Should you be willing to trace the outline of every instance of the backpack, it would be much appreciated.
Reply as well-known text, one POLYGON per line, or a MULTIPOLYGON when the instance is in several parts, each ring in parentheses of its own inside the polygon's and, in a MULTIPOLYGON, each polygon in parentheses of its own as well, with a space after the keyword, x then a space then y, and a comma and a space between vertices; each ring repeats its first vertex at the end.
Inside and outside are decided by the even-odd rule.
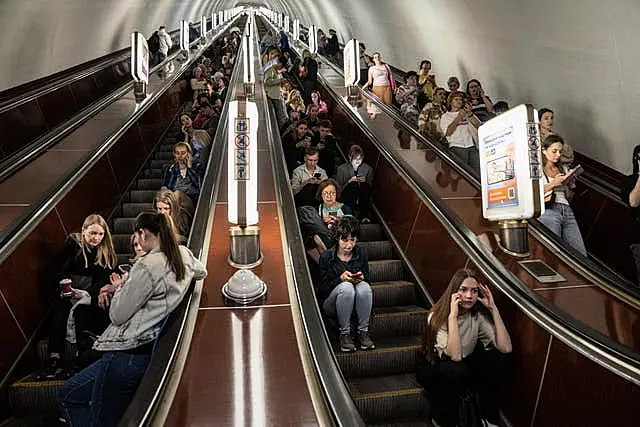
POLYGON ((154 54, 159 51, 160 44, 159 43, 159 36, 158 31, 154 32, 152 36, 147 40, 149 52, 153 54, 154 54))

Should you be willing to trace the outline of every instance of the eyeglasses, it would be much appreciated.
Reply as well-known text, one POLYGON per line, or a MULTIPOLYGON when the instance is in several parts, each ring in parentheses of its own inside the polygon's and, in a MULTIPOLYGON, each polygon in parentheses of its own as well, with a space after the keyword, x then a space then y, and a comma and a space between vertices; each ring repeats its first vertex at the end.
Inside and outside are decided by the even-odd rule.
POLYGON ((338 194, 335 191, 333 192, 322 192, 322 195, 325 196, 335 196, 338 194))

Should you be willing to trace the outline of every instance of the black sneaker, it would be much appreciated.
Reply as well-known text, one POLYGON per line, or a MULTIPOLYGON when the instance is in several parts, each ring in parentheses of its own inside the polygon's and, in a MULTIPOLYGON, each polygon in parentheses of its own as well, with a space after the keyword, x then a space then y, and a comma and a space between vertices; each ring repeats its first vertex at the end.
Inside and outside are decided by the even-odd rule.
POLYGON ((353 342, 351 335, 347 333, 348 334, 340 334, 339 343, 340 341, 340 350, 343 352, 352 352, 356 350, 356 348, 353 342))
POLYGON ((47 362, 47 366, 40 372, 36 376, 36 380, 52 380, 57 378, 62 375, 64 371, 63 372, 61 361, 59 357, 50 357, 47 362))
POLYGON ((360 349, 364 350, 375 349, 375 345, 371 339, 367 331, 359 331, 358 334, 358 340, 360 348, 360 349))

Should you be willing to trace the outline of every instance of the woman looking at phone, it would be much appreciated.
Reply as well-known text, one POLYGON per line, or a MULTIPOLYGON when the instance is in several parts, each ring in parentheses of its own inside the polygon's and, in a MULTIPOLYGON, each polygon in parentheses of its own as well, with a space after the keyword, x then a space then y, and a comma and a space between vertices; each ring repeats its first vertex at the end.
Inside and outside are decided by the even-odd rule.
POLYGON ((186 247, 178 245, 167 216, 159 213, 142 213, 136 218, 135 233, 142 250, 148 253, 133 264, 126 280, 116 273, 111 274, 111 280, 116 289, 108 311, 111 323, 94 344, 93 349, 102 353, 101 358, 68 380, 59 391, 59 400, 66 420, 70 426, 116 426, 127 408, 148 366, 155 341, 160 333, 163 321, 177 306, 183 298, 192 280, 200 280, 206 276, 205 268, 186 247))
POLYGON ((341 352, 351 352, 357 350, 351 335, 351 316, 355 309, 357 317, 357 341, 360 349, 365 350, 376 348, 368 333, 372 304, 372 291, 368 282, 369 278, 368 256, 364 248, 357 246, 357 242, 360 236, 360 228, 359 223, 354 217, 345 217, 333 227, 332 232, 336 245, 321 256, 319 264, 320 272, 320 284, 318 288, 318 298, 320 306, 327 315, 338 318, 339 328, 339 343, 341 352))
POLYGON ((60 254, 55 275, 56 283, 60 284, 59 297, 54 304, 52 311, 48 341, 49 358, 45 370, 38 376, 44 379, 53 379, 63 374, 61 359, 68 333, 67 324, 71 311, 74 306, 75 336, 79 352, 85 350, 85 343, 80 331, 88 331, 99 336, 109 323, 106 312, 98 306, 100 289, 109 283, 109 277, 118 262, 108 225, 100 215, 92 214, 85 219, 80 233, 70 234, 65 241, 60 254), (82 299, 89 303, 80 305, 82 299))
POLYGON ((542 141, 543 165, 543 177, 545 200, 545 212, 538 218, 540 222, 584 256, 588 255, 575 217, 568 200, 567 194, 569 190, 568 183, 570 179, 576 179, 568 176, 561 158, 564 145, 563 137, 552 133, 542 141))
POLYGON ((489 288, 481 284, 473 272, 463 269, 454 273, 446 290, 429 312, 425 329, 424 348, 426 359, 419 369, 417 377, 434 405, 432 413, 438 425, 442 427, 455 426, 458 421, 458 405, 461 397, 474 392, 479 394, 482 416, 492 425, 499 425, 499 398, 507 361, 505 354, 512 352, 511 341, 489 288))

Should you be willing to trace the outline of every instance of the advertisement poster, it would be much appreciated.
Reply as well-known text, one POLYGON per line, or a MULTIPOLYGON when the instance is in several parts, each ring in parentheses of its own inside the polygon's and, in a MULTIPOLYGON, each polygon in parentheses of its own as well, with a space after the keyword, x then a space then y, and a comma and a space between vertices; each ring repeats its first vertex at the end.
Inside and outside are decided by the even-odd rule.
POLYGON ((487 193, 488 209, 502 207, 518 205, 517 180, 515 176, 515 137, 513 127, 509 127, 500 131, 485 138, 484 143, 486 161, 487 193))

